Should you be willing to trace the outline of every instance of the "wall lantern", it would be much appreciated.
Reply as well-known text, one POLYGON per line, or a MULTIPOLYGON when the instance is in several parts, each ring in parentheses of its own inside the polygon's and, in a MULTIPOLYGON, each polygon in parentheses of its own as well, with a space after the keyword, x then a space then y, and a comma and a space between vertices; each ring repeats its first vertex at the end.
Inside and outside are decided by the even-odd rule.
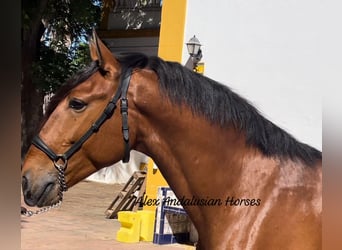
POLYGON ((186 67, 198 73, 199 73, 203 74, 204 68, 204 63, 198 63, 201 61, 202 55, 201 47, 202 45, 196 36, 194 35, 186 44, 188 52, 190 56, 190 57, 187 63, 186 62, 186 67))
POLYGON ((201 44, 196 36, 195 35, 188 41, 190 42, 186 43, 188 51, 188 52, 192 58, 196 58, 200 57, 199 60, 201 59, 202 55, 201 49, 200 49, 202 45, 201 44))

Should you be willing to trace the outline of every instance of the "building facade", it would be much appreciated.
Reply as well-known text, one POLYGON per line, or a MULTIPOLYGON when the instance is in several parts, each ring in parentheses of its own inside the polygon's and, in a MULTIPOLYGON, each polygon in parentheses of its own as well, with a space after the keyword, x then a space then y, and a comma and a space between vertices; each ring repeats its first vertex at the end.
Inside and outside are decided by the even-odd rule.
POLYGON ((319 20, 315 17, 319 12, 319 6, 313 6, 309 0, 300 1, 220 0, 213 1, 195 0, 165 0, 161 1, 135 0, 127 1, 105 1, 104 15, 99 35, 107 44, 114 54, 133 51, 159 56, 166 60, 177 61, 185 65, 190 58, 185 44, 195 35, 201 41, 202 61, 205 66, 204 75, 230 87, 234 91, 249 100, 268 119, 291 134, 300 141, 322 150, 322 96, 320 79, 314 74, 319 70, 316 65, 318 41, 316 30, 319 20), (311 5, 311 11, 306 10, 311 5))

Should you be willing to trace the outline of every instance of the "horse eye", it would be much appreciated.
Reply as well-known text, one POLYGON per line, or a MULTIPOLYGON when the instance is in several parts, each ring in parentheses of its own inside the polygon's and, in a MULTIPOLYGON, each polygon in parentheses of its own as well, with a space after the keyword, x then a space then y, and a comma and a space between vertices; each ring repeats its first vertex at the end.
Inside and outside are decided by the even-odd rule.
POLYGON ((71 101, 70 99, 69 106, 70 108, 76 111, 83 111, 85 108, 87 104, 83 101, 78 99, 72 99, 71 101))

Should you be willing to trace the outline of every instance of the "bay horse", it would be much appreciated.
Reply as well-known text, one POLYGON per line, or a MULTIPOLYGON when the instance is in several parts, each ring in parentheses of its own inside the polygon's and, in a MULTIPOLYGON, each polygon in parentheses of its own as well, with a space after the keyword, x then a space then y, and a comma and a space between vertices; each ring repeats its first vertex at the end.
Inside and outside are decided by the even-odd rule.
POLYGON ((321 249, 322 177, 322 153, 310 146, 302 143, 267 119, 250 103, 229 88, 206 77, 193 72, 174 62, 167 62, 157 57, 150 57, 140 54, 132 54, 115 57, 94 32, 90 40, 91 63, 68 81, 52 99, 38 133, 30 147, 22 166, 22 188, 25 201, 28 205, 41 207, 54 205, 61 201, 61 193, 98 170, 121 160, 128 161, 131 148, 144 153, 152 158, 178 198, 189 201, 184 207, 200 235, 197 249, 206 250, 239 249, 321 249))

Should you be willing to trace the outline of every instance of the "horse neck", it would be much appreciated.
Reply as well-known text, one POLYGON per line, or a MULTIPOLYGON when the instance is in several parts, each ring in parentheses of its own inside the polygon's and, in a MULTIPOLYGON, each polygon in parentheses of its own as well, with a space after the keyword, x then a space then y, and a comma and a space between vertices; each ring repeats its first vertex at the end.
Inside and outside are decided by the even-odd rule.
MULTIPOLYGON (((190 199, 194 197, 208 199, 220 199, 225 203, 227 198, 242 198, 259 199, 266 204, 270 204, 281 194, 281 190, 301 185, 305 179, 313 179, 306 173, 305 166, 299 166, 295 163, 282 162, 278 159, 263 156, 258 150, 246 145, 244 133, 236 131, 232 126, 222 127, 212 124, 203 117, 195 114, 185 105, 175 105, 166 97, 161 95, 158 86, 156 76, 145 71, 144 75, 140 74, 134 75, 131 87, 128 94, 131 101, 130 106, 130 126, 135 132, 134 137, 133 148, 152 157, 170 186, 178 198, 186 197, 190 199), (288 176, 292 173, 296 178, 281 179, 282 176, 288 176), (279 173, 283 170, 287 173, 279 173), (302 178, 307 176, 311 178, 302 178)), ((240 209, 236 206, 226 210, 224 203, 220 210, 209 206, 190 206, 184 207, 199 231, 200 238, 208 235, 208 243, 214 246, 218 241, 209 242, 215 238, 207 234, 220 235, 227 238, 230 234, 231 228, 221 221, 229 221, 230 225, 234 225, 233 221, 237 222, 243 217, 252 224, 245 223, 246 230, 253 230, 247 225, 253 225, 252 221, 257 215, 258 209, 240 209), (247 215, 243 213, 247 211, 252 211, 247 215)), ((268 207, 260 206, 265 213, 271 209, 272 205, 268 207)))
POLYGON ((189 107, 172 103, 169 99, 160 93, 156 77, 148 71, 133 76, 132 84, 129 91, 130 98, 133 102, 130 108, 130 119, 137 125, 134 145, 135 149, 151 156, 168 182, 170 186, 178 196, 211 196, 215 194, 219 196, 225 196, 225 191, 231 189, 233 184, 240 175, 241 167, 246 156, 252 154, 258 154, 256 150, 246 147, 244 133, 238 133, 231 125, 225 128, 213 124, 203 117, 193 113, 189 107), (224 186, 223 191, 214 189, 213 182, 220 183, 224 186))

